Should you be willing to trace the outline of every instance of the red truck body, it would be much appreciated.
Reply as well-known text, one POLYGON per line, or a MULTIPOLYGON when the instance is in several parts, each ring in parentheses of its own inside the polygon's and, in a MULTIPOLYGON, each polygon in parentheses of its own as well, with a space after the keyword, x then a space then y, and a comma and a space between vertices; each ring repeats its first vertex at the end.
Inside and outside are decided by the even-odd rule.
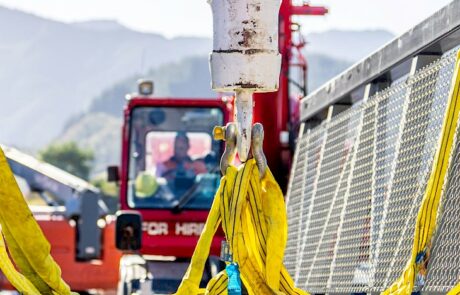
MULTIPOLYGON (((172 256, 182 258, 191 257, 200 233, 208 214, 209 208, 201 210, 189 210, 185 209, 178 213, 175 213, 168 209, 140 209, 131 207, 128 202, 127 192, 128 190, 128 176, 130 148, 130 126, 132 111, 136 108, 158 107, 175 108, 189 107, 210 108, 217 108, 221 110, 223 115, 223 123, 228 122, 232 111, 231 106, 222 99, 176 98, 162 98, 156 97, 134 96, 129 101, 124 112, 124 125, 122 133, 122 157, 120 189, 120 206, 122 210, 130 210, 135 209, 142 215, 143 223, 142 244, 141 253, 148 255, 172 256)), ((219 255, 220 251, 220 243, 223 237, 220 231, 214 241, 211 250, 211 254, 215 255, 219 255)))

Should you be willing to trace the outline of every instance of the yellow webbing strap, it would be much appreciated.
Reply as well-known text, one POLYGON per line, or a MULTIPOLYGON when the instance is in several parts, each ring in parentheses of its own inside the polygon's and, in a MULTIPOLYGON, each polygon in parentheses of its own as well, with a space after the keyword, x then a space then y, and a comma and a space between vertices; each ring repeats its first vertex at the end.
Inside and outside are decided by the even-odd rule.
POLYGON ((459 295, 460 293, 460 283, 458 284, 451 290, 446 294, 448 295, 459 295))
POLYGON ((259 172, 253 158, 238 168, 231 166, 227 169, 226 174, 222 179, 206 223, 195 250, 189 267, 176 294, 184 295, 207 294, 227 294, 228 277, 225 270, 210 280, 205 290, 199 288, 199 286, 213 236, 219 225, 221 223, 234 260, 238 264, 243 282, 249 294, 309 294, 294 287, 293 281, 283 265, 283 258, 287 235, 287 220, 283 195, 271 172, 267 169, 265 176, 260 181, 259 172))
POLYGON ((1 228, 0 237, 0 269, 15 288, 22 294, 57 294, 61 295, 71 294, 70 288, 61 278, 61 272, 59 267, 50 255, 50 246, 33 216, 18 186, 4 154, 0 148, 0 222, 1 228), (4 236, 9 253, 20 273, 15 270, 6 250, 3 236, 4 236))
POLYGON ((28 294, 39 294, 39 292, 31 282, 20 273, 16 270, 8 255, 4 241, 3 237, 0 230, 0 268, 2 272, 11 284, 23 293, 28 294))
POLYGON ((417 274, 424 271, 424 264, 429 256, 432 235, 435 230, 438 207, 448 167, 450 154, 454 144, 454 138, 460 110, 460 95, 459 91, 460 85, 460 51, 458 52, 451 90, 449 95, 447 108, 443 123, 440 144, 436 152, 432 168, 420 209, 418 213, 411 256, 401 277, 386 290, 381 294, 411 294, 414 286, 414 282, 417 274))

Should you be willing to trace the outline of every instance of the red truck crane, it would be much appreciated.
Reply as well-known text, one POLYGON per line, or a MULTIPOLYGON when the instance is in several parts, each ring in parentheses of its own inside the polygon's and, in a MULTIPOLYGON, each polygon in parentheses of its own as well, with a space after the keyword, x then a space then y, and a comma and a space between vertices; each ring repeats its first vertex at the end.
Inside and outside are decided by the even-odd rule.
MULTIPOLYGON (((224 147, 221 142, 213 141, 212 129, 216 126, 223 126, 233 118, 233 99, 225 96, 213 99, 153 97, 153 82, 144 80, 139 83, 138 92, 127 97, 128 101, 124 111, 124 121, 122 133, 122 155, 121 168, 109 167, 109 179, 118 181, 120 185, 120 210, 117 220, 117 246, 129 254, 123 257, 121 263, 120 294, 153 288, 155 292, 171 292, 176 289, 186 269, 204 224, 220 179, 219 161, 224 147)), ((291 19, 295 15, 325 15, 327 8, 307 5, 293 5, 292 0, 283 0, 279 11, 279 51, 282 55, 279 91, 271 93, 259 93, 254 95, 254 121, 262 123, 265 129, 264 151, 269 164, 281 186, 285 186, 288 176, 293 145, 291 139, 295 138, 297 108, 299 99, 306 94, 306 79, 307 63, 302 53, 304 42, 297 24, 291 19)), ((219 267, 219 258, 210 258, 208 272, 204 277, 203 284, 219 267)), ((210 255, 218 256, 223 235, 218 233, 212 244, 210 255)))

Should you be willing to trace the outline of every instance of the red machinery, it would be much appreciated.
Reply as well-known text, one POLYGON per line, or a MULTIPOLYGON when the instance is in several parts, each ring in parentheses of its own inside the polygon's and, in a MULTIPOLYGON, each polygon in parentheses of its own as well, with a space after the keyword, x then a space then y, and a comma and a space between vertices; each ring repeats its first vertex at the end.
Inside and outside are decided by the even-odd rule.
MULTIPOLYGON (((138 196, 129 199, 130 186, 136 185, 136 177, 132 177, 132 169, 143 171, 154 169, 173 155, 174 141, 177 131, 186 132, 190 139, 190 146, 189 154, 195 157, 208 158, 211 172, 214 182, 216 177, 220 177, 219 171, 215 169, 220 156, 222 147, 220 143, 212 143, 211 133, 215 123, 222 124, 229 120, 229 110, 226 103, 219 99, 189 99, 151 98, 140 95, 131 98, 125 110, 125 126, 123 130, 123 141, 120 189, 121 193, 120 202, 122 210, 135 209, 141 213, 143 220, 143 230, 142 253, 167 256, 184 257, 190 257, 207 216, 207 212, 210 206, 209 194, 202 198, 202 203, 192 204, 189 209, 188 203, 175 202, 181 195, 170 201, 159 200, 161 193, 166 194, 160 190, 153 195, 158 199, 138 198, 137 204, 134 199, 138 196), (141 152, 133 150, 139 142, 135 142, 134 120, 144 120, 146 115, 151 117, 146 120, 156 120, 156 124, 147 124, 146 130, 141 130, 143 136, 141 152), (134 158, 133 154, 143 153, 147 156, 138 160, 134 158), (134 167, 133 160, 139 163, 140 167, 134 167), (199 144, 206 140, 205 147, 199 144), (213 121, 207 121, 214 117, 213 121), (148 154, 152 154, 149 159, 148 154)), ((219 255, 220 246, 217 242, 213 246, 212 254, 219 255)), ((189 186, 186 178, 179 180, 185 182, 181 187, 189 186)), ((178 191, 182 196, 186 192, 178 191)), ((213 195, 216 188, 212 188, 213 195)))
MULTIPOLYGON (((98 190, 87 182, 51 165, 40 161, 15 149, 7 147, 2 147, 9 164, 25 196, 39 200, 42 205, 31 206, 31 211, 51 245, 51 254, 61 268, 63 278, 73 290, 82 292, 93 289, 108 290, 115 290, 118 279, 118 269, 121 252, 115 248, 115 225, 114 218, 108 215, 108 209, 100 198, 98 190)), ((0 272, 0 290, 12 288, 0 272)))
MULTIPOLYGON (((233 116, 233 106, 230 100, 221 99, 163 98, 152 97, 153 83, 143 80, 139 85, 139 93, 130 96, 124 114, 122 149, 122 166, 119 171, 115 166, 108 170, 112 179, 120 181, 120 201, 122 214, 118 216, 117 233, 117 243, 122 249, 131 251, 139 249, 146 261, 136 258, 146 268, 140 276, 130 276, 125 274, 134 272, 122 271, 123 293, 131 292, 133 288, 142 289, 140 282, 148 278, 148 271, 153 273, 155 292, 169 292, 174 291, 188 264, 187 260, 192 254, 212 201, 212 197, 217 188, 220 175, 218 162, 223 148, 222 144, 212 140, 212 128, 216 125, 225 125, 233 116), (188 168, 179 177, 176 170, 173 177, 163 173, 165 162, 175 157, 174 151, 179 137, 188 137, 188 168), (137 231, 142 231, 142 242, 133 238, 137 231), (205 164, 208 168, 204 171, 197 171, 196 167, 205 164), (191 171, 196 172, 188 179, 184 175, 191 171)), ((306 77, 307 63, 300 50, 305 45, 299 31, 299 26, 292 21, 292 15, 324 15, 328 9, 308 5, 296 6, 289 0, 283 0, 281 6, 279 16, 279 50, 282 55, 282 65, 278 92, 255 94, 254 121, 263 123, 265 130, 265 140, 264 149, 270 166, 281 186, 285 186, 289 171, 293 139, 295 135, 297 121, 294 113, 298 107, 298 100, 306 94, 306 77), (296 71, 300 79, 296 81, 293 77, 296 71)), ((219 255, 220 239, 216 238, 212 244, 211 255, 219 255)), ((130 261, 125 261, 120 264, 131 266, 138 263, 130 261)))
MULTIPOLYGON (((212 140, 212 130, 215 125, 221 125, 229 120, 230 105, 219 99, 174 99, 149 97, 150 91, 145 91, 153 86, 149 81, 143 81, 139 87, 141 94, 137 94, 130 98, 124 113, 124 118, 121 174, 111 178, 120 180, 120 202, 122 213, 117 219, 117 243, 122 250, 139 250, 148 263, 138 256, 128 255, 123 258, 121 274, 123 294, 132 292, 131 288, 137 288, 131 282, 146 279, 147 272, 153 274, 153 284, 156 292, 172 292, 177 287, 180 278, 185 271, 205 221, 220 179, 219 161, 223 145, 212 140), (187 156, 183 167, 168 167, 168 160, 177 156, 177 141, 189 143, 186 148, 187 156), (135 231, 142 231, 142 248, 137 240, 135 245, 128 241, 126 246, 120 245, 127 234, 128 238, 137 235, 126 231, 127 227, 135 231), (125 210, 136 210, 142 217, 142 225, 140 219, 134 220, 130 219, 133 215, 125 210), (142 271, 123 271, 124 266, 129 269, 136 268, 142 271)), ((211 255, 219 255, 221 239, 215 239, 211 251, 211 255)), ((109 174, 118 173, 116 169, 111 168, 109 174)))
POLYGON ((300 98, 304 97, 307 93, 307 87, 306 83, 307 75, 307 62, 302 52, 305 43, 300 31, 300 26, 293 21, 292 17, 296 15, 323 15, 328 12, 325 7, 311 6, 307 4, 299 6, 293 5, 291 0, 283 0, 281 4, 279 15, 279 51, 282 57, 281 71, 279 85, 279 90, 275 92, 256 94, 254 96, 255 105, 254 110, 254 122, 261 122, 265 129, 264 152, 267 158, 268 164, 281 187, 285 189, 289 175, 290 163, 294 147, 293 140, 297 137, 296 131, 299 118, 298 109, 300 98))

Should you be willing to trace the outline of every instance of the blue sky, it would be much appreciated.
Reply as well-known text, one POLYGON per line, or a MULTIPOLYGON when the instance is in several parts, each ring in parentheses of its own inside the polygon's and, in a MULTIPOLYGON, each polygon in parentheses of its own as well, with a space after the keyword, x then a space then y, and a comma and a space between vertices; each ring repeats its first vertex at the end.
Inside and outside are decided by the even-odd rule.
MULTIPOLYGON (((210 7, 205 0, 77 0, 0 0, 0 5, 18 9, 51 19, 67 22, 101 19, 110 19, 115 20, 135 30, 160 33, 168 37, 183 36, 212 36, 212 23, 210 7)), ((330 14, 325 17, 302 17, 303 32, 318 32, 330 29, 353 29, 357 30, 370 29, 385 29, 396 34, 401 34, 447 4, 452 0, 322 0, 309 1, 313 5, 326 5, 330 10, 330 14)))

